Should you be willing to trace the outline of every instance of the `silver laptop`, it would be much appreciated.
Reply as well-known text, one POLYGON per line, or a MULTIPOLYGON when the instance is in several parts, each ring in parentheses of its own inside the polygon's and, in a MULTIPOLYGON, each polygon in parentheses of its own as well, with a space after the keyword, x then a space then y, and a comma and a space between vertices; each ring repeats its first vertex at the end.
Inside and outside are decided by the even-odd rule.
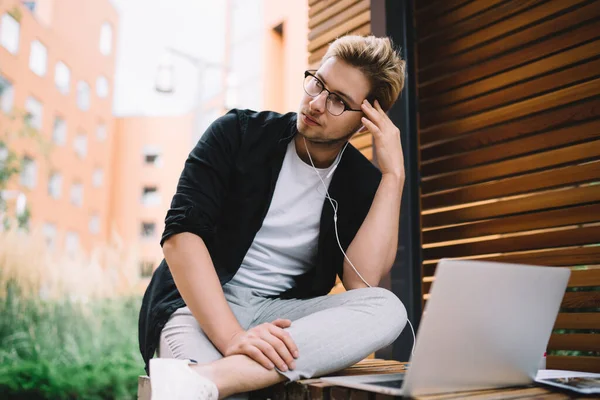
POLYGON ((353 388, 392 395, 414 396, 524 385, 530 384, 534 379, 549 340, 570 275, 568 268, 543 267, 476 261, 442 260, 438 265, 430 296, 425 308, 417 336, 415 349, 406 374, 392 374, 339 377, 322 377, 322 381, 353 388))

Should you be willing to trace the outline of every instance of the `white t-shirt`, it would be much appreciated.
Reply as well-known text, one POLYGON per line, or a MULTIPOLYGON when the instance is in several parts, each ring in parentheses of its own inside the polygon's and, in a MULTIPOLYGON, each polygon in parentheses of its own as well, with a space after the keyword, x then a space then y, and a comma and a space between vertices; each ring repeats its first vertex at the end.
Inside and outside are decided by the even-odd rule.
MULTIPOLYGON (((229 283, 233 285, 251 288, 264 295, 277 295, 291 288, 294 283, 294 277, 309 271, 314 265, 317 249, 321 214, 325 198, 325 189, 312 166, 302 161, 296 151, 294 139, 288 146, 267 215, 244 259, 239 270, 229 283)), ((326 177, 338 160, 327 169, 316 169, 328 187, 333 175, 326 177)))

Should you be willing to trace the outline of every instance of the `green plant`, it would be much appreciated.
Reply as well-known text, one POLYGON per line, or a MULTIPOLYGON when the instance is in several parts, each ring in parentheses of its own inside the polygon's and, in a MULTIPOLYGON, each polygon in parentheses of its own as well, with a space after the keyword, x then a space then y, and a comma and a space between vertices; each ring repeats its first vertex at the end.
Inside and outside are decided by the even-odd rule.
POLYGON ((4 398, 25 399, 132 399, 136 396, 137 376, 144 373, 137 345, 137 315, 141 299, 137 297, 129 297, 106 299, 96 299, 85 302, 79 302, 66 299, 47 301, 23 296, 16 282, 7 280, 6 295, 0 302, 0 390, 4 398))
POLYGON ((137 344, 137 319, 141 301, 137 280, 130 271, 136 268, 135 254, 129 255, 130 250, 114 244, 99 250, 98 258, 106 260, 105 265, 88 258, 53 257, 45 247, 45 241, 36 235, 38 231, 24 232, 14 229, 0 233, 0 336, 0 399, 132 399, 136 397, 137 377, 145 372, 137 344))

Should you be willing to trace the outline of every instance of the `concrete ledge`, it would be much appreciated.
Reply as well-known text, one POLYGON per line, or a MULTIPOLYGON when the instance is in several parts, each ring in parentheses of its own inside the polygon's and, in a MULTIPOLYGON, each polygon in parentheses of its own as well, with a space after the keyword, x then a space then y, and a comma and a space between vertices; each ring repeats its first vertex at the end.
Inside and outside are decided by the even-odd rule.
POLYGON ((151 400, 151 389, 150 378, 147 376, 139 376, 138 379, 138 388, 137 399, 140 400, 151 400))

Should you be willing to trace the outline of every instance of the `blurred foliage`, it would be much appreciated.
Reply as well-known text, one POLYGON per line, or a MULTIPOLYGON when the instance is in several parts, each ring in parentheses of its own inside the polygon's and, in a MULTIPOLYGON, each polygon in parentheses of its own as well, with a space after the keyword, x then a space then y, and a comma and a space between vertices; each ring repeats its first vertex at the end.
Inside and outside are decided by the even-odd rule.
POLYGON ((4 298, 0 299, 0 385, 1 398, 12 399, 135 399, 137 391, 137 376, 144 374, 143 365, 137 343, 137 316, 141 301, 140 297, 96 299, 78 303, 67 299, 47 301, 21 296, 16 282, 8 281, 4 298))
MULTIPOLYGON (((0 391, 0 399, 135 399, 137 395, 137 376, 145 373, 137 342, 137 320, 142 297, 134 294, 139 275, 127 267, 133 265, 121 247, 113 245, 99 251, 89 260, 73 259, 51 262, 47 249, 38 245, 29 228, 30 210, 27 206, 19 215, 8 204, 8 193, 14 198, 14 192, 28 194, 29 189, 15 182, 22 170, 25 156, 50 164, 51 145, 33 125, 33 116, 25 111, 14 110, 5 116, 6 123, 0 127, 0 391)), ((19 20, 19 9, 9 13, 19 20)), ((0 80, 0 99, 5 88, 0 80)))

